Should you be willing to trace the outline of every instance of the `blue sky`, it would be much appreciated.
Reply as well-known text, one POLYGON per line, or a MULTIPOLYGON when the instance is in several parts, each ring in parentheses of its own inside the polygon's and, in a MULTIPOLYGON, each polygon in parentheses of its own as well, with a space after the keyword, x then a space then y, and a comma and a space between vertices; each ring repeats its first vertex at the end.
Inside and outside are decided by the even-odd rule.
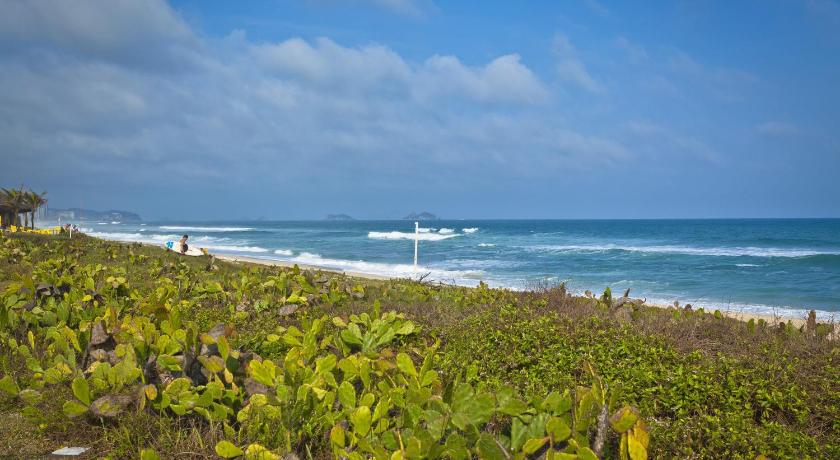
POLYGON ((457 218, 840 217, 840 3, 834 0, 611 2, 590 0, 517 2, 405 0, 201 1, 110 1, 57 2, 9 0, 0 23, 0 183, 48 190, 52 206, 134 210, 149 219, 319 218, 328 213, 347 213, 360 218, 397 218, 414 209, 457 218))

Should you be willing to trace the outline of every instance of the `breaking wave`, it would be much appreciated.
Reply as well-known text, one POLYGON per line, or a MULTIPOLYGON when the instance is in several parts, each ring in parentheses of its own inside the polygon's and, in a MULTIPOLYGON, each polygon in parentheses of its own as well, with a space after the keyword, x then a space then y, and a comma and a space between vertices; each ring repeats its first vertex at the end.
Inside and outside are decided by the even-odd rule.
POLYGON ((761 257, 787 257, 791 258, 824 255, 840 255, 840 251, 824 251, 809 249, 797 249, 750 247, 692 247, 663 245, 659 246, 631 246, 609 245, 544 245, 525 247, 526 250, 541 252, 555 252, 559 253, 570 252, 605 252, 609 251, 690 255, 707 256, 717 256, 738 257, 742 256, 761 257))
POLYGON ((409 264, 394 264, 356 260, 332 259, 323 257, 318 254, 303 252, 298 255, 287 260, 293 262, 320 267, 387 277, 415 277, 429 273, 427 279, 442 280, 453 280, 470 284, 476 283, 485 273, 480 270, 451 270, 421 266, 415 267, 409 264))
POLYGON ((215 227, 193 226, 161 226, 158 228, 165 230, 187 231, 206 232, 242 232, 255 230, 250 227, 215 227))
MULTIPOLYGON (((377 239, 400 240, 400 239, 413 240, 415 239, 415 233, 394 231, 388 232, 376 232, 372 231, 368 233, 368 238, 377 239)), ((416 235, 417 239, 423 241, 438 241, 459 236, 462 235, 453 233, 449 234, 445 234, 435 233, 431 231, 421 232, 416 235)))

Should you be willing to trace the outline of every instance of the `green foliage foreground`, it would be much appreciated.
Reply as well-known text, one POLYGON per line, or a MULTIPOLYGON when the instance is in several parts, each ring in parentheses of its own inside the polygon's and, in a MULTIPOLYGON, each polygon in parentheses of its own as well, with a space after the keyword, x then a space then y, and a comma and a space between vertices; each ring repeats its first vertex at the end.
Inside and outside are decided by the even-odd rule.
MULTIPOLYGON (((703 313, 632 308, 613 310, 609 300, 575 299, 562 292, 530 293, 426 285, 408 281, 355 280, 338 274, 302 271, 296 268, 250 267, 182 257, 153 248, 83 239, 28 237, 0 239, 0 389, 4 414, 20 414, 34 427, 30 436, 93 444, 100 454, 116 458, 164 458, 181 455, 269 459, 290 456, 321 458, 644 458, 650 457, 739 458, 828 458, 838 454, 838 353, 836 345, 816 332, 743 323, 703 313), (137 427, 138 419, 159 429, 153 436, 137 427), (708 350, 713 333, 721 335, 716 353, 708 350), (698 342, 685 343, 686 330, 693 330, 698 342)), ((14 442, 8 429, 0 432, 4 446, 14 442)))

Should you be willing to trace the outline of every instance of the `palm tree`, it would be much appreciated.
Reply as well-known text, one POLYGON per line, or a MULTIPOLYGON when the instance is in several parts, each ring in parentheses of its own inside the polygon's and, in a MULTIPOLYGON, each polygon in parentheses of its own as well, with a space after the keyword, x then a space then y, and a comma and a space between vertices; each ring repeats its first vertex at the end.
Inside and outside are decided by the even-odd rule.
POLYGON ((30 190, 31 191, 24 192, 26 198, 25 203, 29 210, 29 223, 31 228, 35 228, 35 215, 37 210, 47 202, 46 197, 45 199, 46 191, 39 194, 30 190))
POLYGON ((3 204, 12 209, 12 220, 11 225, 17 226, 19 221, 19 216, 20 210, 25 208, 26 196, 22 186, 20 189, 6 188, 1 189, 2 191, 2 198, 3 204))

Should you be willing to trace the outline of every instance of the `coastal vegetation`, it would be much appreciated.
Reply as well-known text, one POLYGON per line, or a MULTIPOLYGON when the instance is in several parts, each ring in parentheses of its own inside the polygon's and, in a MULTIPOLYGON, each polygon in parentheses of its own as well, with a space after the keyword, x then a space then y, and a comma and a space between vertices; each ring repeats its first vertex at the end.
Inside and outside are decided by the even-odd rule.
POLYGON ((503 458, 840 458, 840 353, 832 324, 819 324, 813 316, 799 328, 789 322, 741 321, 703 310, 652 308, 606 290, 601 296, 575 297, 561 285, 519 292, 479 286, 470 288, 405 280, 362 280, 336 273, 185 257, 155 247, 78 238, 14 235, 0 237, 0 456, 37 457, 64 445, 91 447, 90 454, 118 458, 503 458))

